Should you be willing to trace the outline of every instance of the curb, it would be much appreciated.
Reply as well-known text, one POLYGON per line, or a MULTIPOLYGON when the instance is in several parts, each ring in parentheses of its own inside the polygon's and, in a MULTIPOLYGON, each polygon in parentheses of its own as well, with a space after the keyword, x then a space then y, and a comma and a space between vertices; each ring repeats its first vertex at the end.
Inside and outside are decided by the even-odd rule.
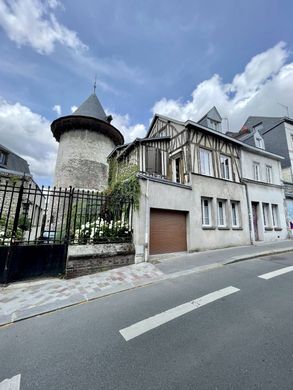
POLYGON ((222 263, 223 265, 227 265, 232 264, 246 260, 255 259, 253 258, 263 257, 271 255, 281 254, 284 253, 293 252, 293 248, 287 248, 285 249, 264 251, 257 254, 256 253, 254 254, 239 256, 233 257, 232 259, 222 263))
POLYGON ((100 293, 89 296, 80 295, 71 297, 68 299, 63 301, 62 305, 49 304, 37 307, 30 308, 14 312, 8 315, 3 315, 0 319, 0 328, 27 319, 50 313, 70 307, 74 306, 112 295, 122 292, 131 290, 136 288, 143 287, 167 280, 185 276, 195 273, 198 273, 218 268, 243 261, 266 256, 291 252, 293 252, 293 248, 265 251, 255 254, 236 256, 225 262, 212 263, 204 266, 199 266, 186 270, 164 275, 152 280, 147 280, 140 284, 135 285, 135 284, 127 286, 125 285, 120 286, 120 288, 112 289, 104 293, 100 293))

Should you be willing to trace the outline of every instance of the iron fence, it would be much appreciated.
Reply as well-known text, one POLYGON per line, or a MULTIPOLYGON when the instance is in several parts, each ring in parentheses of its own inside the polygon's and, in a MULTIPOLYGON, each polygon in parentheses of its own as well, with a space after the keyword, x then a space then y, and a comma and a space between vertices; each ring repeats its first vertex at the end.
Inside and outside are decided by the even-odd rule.
POLYGON ((66 242, 68 244, 91 244, 107 242, 126 242, 132 240, 132 225, 133 203, 131 199, 121 199, 93 191, 82 190, 71 188, 64 189, 52 187, 38 187, 34 182, 23 180, 17 183, 0 182, 0 245, 29 244, 58 244, 66 242))

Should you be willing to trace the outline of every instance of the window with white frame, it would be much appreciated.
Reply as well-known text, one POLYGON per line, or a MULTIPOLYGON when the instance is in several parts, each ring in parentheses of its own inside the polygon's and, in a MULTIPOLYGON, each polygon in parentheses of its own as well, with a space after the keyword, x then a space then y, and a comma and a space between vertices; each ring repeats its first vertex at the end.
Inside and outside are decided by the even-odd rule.
POLYGON ((269 225, 269 205, 268 203, 264 203, 262 204, 263 212, 263 219, 264 227, 268 227, 269 225))
POLYGON ((276 204, 272 204, 272 212, 273 226, 275 227, 279 227, 279 214, 278 205, 276 204))
POLYGON ((256 162, 253 163, 253 168, 254 180, 259 181, 260 181, 260 164, 256 162))
POLYGON ((256 136, 255 141, 256 147, 263 149, 265 148, 264 145, 264 143, 263 138, 262 138, 258 136, 256 136))
POLYGON ((272 167, 268 165, 266 165, 266 182, 268 183, 272 183, 272 167))
POLYGON ((231 180, 231 158, 227 156, 223 155, 220 155, 220 165, 221 177, 224 179, 231 180))
POLYGON ((211 214, 211 199, 209 198, 202 198, 202 225, 205 226, 210 226, 212 225, 211 214))
POLYGON ((231 201, 231 217, 232 227, 240 227, 240 221, 239 210, 240 208, 239 201, 231 201))
POLYGON ((218 200, 217 203, 218 212, 217 214, 218 226, 221 227, 222 227, 226 226, 226 201, 224 200, 218 200))
POLYGON ((204 175, 212 176, 213 175, 212 160, 212 152, 208 150, 201 148, 199 149, 200 165, 200 173, 204 175))

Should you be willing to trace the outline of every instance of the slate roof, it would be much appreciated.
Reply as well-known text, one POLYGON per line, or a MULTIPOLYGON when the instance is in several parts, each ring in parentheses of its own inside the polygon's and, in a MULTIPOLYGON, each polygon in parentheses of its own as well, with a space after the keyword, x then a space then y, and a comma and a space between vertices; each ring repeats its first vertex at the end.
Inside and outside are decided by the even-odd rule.
POLYGON ((73 116, 83 116, 92 117, 103 121, 109 123, 109 118, 106 114, 100 102, 95 93, 93 93, 83 102, 77 110, 72 113, 73 116))
POLYGON ((197 123, 202 124, 201 122, 203 122, 205 118, 209 118, 213 120, 221 123, 222 119, 222 118, 217 109, 214 105, 200 120, 199 119, 197 123))
POLYGON ((7 161, 5 165, 1 165, 1 168, 7 169, 7 170, 15 172, 17 174, 30 174, 29 166, 26 160, 22 158, 4 146, 0 144, 0 150, 6 153, 7 155, 7 161))

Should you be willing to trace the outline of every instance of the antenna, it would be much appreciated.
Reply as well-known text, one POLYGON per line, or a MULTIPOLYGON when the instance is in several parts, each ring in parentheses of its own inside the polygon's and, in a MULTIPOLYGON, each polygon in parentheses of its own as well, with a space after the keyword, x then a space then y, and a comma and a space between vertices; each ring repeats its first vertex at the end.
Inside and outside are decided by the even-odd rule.
POLYGON ((287 117, 289 118, 289 107, 288 106, 281 103, 277 102, 279 105, 285 108, 287 113, 287 117))
POLYGON ((96 76, 97 76, 95 72, 94 87, 93 85, 94 94, 96 91, 96 76))

